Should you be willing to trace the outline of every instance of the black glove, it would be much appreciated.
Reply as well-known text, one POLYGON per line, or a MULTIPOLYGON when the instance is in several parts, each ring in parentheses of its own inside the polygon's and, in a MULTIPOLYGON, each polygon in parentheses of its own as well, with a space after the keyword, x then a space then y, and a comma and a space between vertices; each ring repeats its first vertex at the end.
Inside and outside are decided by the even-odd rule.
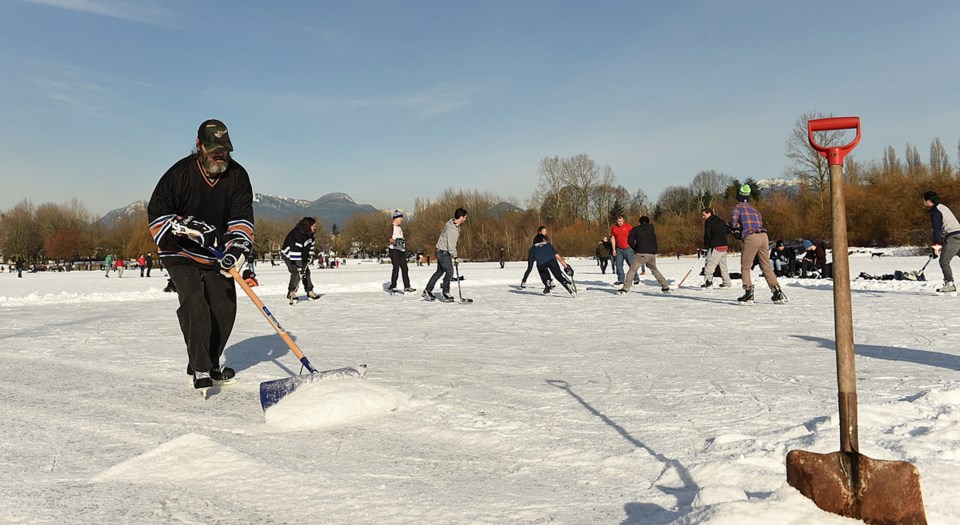
POLYGON ((181 217, 174 218, 170 222, 171 230, 175 235, 187 237, 205 248, 217 248, 219 241, 219 236, 216 227, 205 222, 194 218, 192 215, 185 218, 181 217))
POLYGON ((300 266, 299 272, 302 280, 305 280, 309 278, 310 274, 310 270, 308 264, 303 264, 301 268, 300 266))
POLYGON ((227 248, 223 255, 219 261, 221 267, 225 274, 228 274, 230 269, 237 269, 237 272, 245 264, 247 255, 251 254, 251 242, 245 239, 235 239, 227 244, 227 248))
POLYGON ((572 277, 574 275, 574 271, 572 267, 568 265, 567 266, 564 270, 564 271, 567 275, 572 277))

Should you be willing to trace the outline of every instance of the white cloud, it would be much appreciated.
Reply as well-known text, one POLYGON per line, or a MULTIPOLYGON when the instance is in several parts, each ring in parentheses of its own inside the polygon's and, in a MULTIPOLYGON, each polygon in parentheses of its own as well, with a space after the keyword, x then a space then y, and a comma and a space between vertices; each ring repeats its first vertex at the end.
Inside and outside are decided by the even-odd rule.
POLYGON ((167 25, 173 20, 173 13, 159 5, 156 2, 146 2, 139 0, 23 0, 30 3, 113 18, 155 25, 167 25))

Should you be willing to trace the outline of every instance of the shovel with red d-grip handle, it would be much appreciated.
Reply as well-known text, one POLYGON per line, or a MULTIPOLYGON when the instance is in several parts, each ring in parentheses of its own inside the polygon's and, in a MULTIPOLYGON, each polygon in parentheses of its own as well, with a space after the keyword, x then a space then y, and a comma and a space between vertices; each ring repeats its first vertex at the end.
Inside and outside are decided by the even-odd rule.
POLYGON ((912 464, 904 461, 876 460, 859 453, 857 426, 857 402, 846 216, 842 180, 842 167, 845 156, 860 142, 860 117, 839 117, 808 120, 808 136, 811 146, 829 161, 830 170, 831 204, 834 263, 834 314, 840 425, 840 451, 826 454, 797 450, 790 451, 786 457, 788 483, 824 510, 872 524, 926 524, 918 471, 912 464), (843 146, 822 146, 815 141, 814 132, 856 129, 855 139, 843 146))

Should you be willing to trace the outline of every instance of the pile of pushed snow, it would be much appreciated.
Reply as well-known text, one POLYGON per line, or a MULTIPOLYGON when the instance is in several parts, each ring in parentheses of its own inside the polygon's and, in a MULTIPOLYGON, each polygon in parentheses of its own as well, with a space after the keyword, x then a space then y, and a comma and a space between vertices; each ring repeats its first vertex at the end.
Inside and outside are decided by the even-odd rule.
POLYGON ((335 380, 305 383, 278 403, 267 409, 265 413, 266 424, 271 430, 284 431, 304 430, 342 425, 370 417, 395 411, 410 405, 410 395, 383 387, 366 380, 335 380))
POLYGON ((209 482, 228 477, 244 477, 250 472, 261 472, 267 467, 247 455, 234 450, 204 435, 190 433, 176 438, 140 455, 107 469, 95 477, 94 481, 120 481, 134 483, 164 483, 209 482))

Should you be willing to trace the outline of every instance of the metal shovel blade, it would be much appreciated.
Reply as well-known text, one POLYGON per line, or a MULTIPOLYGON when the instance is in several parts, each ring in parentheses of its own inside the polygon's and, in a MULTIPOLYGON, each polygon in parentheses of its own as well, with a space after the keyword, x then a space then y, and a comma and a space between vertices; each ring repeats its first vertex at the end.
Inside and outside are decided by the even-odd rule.
POLYGON ((852 518, 876 525, 926 525, 918 471, 912 464, 904 461, 876 460, 855 452, 837 452, 822 454, 794 449, 787 454, 787 482, 825 511, 852 518))
POLYGON ((264 382, 260 383, 260 398, 262 409, 265 411, 304 384, 323 380, 357 378, 361 379, 365 378, 367 365, 359 365, 355 367, 348 367, 323 371, 319 371, 314 373, 286 378, 264 382))

